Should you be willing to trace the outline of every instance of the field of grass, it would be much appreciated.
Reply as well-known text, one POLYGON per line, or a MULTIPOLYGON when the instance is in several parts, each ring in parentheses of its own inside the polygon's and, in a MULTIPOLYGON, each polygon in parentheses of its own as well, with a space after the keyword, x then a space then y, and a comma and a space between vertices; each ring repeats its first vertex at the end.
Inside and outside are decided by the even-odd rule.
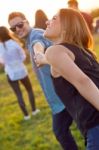
MULTIPOLYGON (((37 107, 42 111, 37 115, 35 116, 31 116, 31 119, 27 121, 24 121, 22 113, 18 105, 17 100, 12 90, 8 84, 4 72, 0 71, 0 150, 61 150, 60 146, 56 140, 52 131, 52 127, 51 122, 52 124, 51 115, 51 111, 46 101, 41 89, 33 72, 31 68, 32 68, 30 62, 27 66, 29 72, 29 76, 31 80, 35 94, 37 107)), ((77 129, 75 124, 73 123, 71 127, 72 132, 76 140, 79 147, 79 150, 84 150, 84 141, 82 137, 77 129)), ((21 86, 23 93, 24 98, 29 112, 31 115, 31 110, 27 95, 25 89, 21 86)), ((95 42, 96 42, 95 46, 95 50, 97 54, 97 55, 99 59, 99 35, 95 36, 95 42)))

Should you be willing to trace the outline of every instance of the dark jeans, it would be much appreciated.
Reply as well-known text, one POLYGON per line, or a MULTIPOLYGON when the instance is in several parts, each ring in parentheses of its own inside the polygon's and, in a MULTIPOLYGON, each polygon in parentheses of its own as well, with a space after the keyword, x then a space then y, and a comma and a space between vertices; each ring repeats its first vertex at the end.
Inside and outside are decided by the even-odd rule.
POLYGON ((35 103, 34 92, 33 92, 29 77, 27 76, 24 78, 19 80, 13 81, 10 80, 8 76, 7 75, 8 82, 12 88, 16 95, 18 100, 19 105, 21 109, 25 116, 28 115, 27 109, 26 108, 25 103, 23 99, 22 92, 20 88, 19 81, 22 83, 26 90, 28 94, 29 99, 32 109, 33 112, 35 109, 35 103))
POLYGON ((99 150, 99 125, 95 127, 88 130, 87 135, 87 146, 86 150, 99 150))
POLYGON ((71 134, 70 129, 69 130, 71 123, 72 125, 72 121, 73 121, 71 117, 66 110, 65 108, 63 111, 55 115, 53 115, 53 130, 55 134, 56 138, 59 142, 64 150, 78 150, 77 146, 74 139, 71 134))

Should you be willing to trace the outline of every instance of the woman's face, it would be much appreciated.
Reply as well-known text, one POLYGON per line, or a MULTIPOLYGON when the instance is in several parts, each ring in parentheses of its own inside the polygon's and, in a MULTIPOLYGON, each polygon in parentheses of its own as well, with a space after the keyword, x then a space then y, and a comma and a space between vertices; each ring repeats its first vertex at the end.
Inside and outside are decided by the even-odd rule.
POLYGON ((28 23, 26 19, 25 21, 24 19, 20 17, 16 17, 14 18, 9 21, 10 29, 20 38, 25 38, 28 34, 30 28, 28 23))
POLYGON ((60 20, 58 12, 55 16, 54 15, 52 19, 47 21, 46 23, 47 27, 44 33, 44 37, 45 37, 53 41, 60 39, 61 35, 61 25, 60 20))

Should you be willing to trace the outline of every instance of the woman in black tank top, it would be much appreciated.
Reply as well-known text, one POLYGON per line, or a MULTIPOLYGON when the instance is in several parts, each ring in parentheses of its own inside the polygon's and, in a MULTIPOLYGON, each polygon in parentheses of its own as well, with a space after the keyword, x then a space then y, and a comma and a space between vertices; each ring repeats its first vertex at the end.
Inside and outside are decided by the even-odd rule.
POLYGON ((82 15, 78 11, 71 9, 60 9, 60 10, 52 19, 52 20, 46 22, 47 26, 46 30, 44 34, 45 37, 51 40, 55 43, 55 45, 48 48, 45 54, 47 63, 51 64, 51 71, 54 85, 57 93, 65 105, 68 111, 76 122, 78 126, 78 127, 84 136, 87 140, 87 144, 86 149, 89 150, 99 150, 99 88, 99 65, 95 58, 95 56, 91 51, 93 44, 93 39, 91 34, 82 15))

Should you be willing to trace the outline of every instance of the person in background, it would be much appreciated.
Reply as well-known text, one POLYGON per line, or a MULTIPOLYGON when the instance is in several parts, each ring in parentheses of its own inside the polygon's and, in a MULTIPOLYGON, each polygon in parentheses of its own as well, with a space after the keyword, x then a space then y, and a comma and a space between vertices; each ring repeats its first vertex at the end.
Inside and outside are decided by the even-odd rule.
POLYGON ((23 62, 25 61, 26 56, 23 50, 20 46, 15 40, 10 33, 8 29, 4 26, 0 26, 0 63, 4 65, 5 73, 6 73, 8 82, 11 87, 16 95, 16 96, 18 100, 19 105, 24 115, 24 119, 27 120, 30 118, 30 117, 26 108, 25 104, 20 87, 19 82, 24 86, 28 94, 28 95, 32 110, 32 115, 36 115, 39 111, 39 109, 36 109, 35 103, 34 92, 33 92, 30 80, 28 76, 28 73, 26 68, 23 62))
POLYGON ((58 13, 56 13, 50 21, 47 21, 47 27, 44 33, 44 37, 48 38, 54 42, 54 45, 49 47, 46 51, 45 54, 45 58, 43 58, 45 62, 51 65, 51 72, 55 89, 56 92, 59 96, 66 107, 66 108, 73 118, 77 124, 77 125, 81 132, 84 136, 87 141, 87 144, 86 149, 89 150, 98 150, 99 148, 99 64, 97 61, 95 56, 92 51, 93 47, 93 38, 91 33, 83 17, 79 11, 72 9, 60 9, 58 13), (70 25, 72 24, 73 26, 70 25))
MULTIPOLYGON (((83 11, 80 11, 86 21, 87 24, 91 32, 93 33, 93 19, 91 15, 91 14, 88 13, 83 11)), ((79 10, 78 1, 76 0, 68 0, 67 5, 68 3, 68 8, 71 8, 79 10)))
POLYGON ((46 23, 44 23, 48 20, 47 16, 43 10, 40 9, 36 11, 35 16, 35 23, 34 28, 39 28, 46 29, 46 23))
POLYGON ((33 65, 33 69, 35 72, 39 82, 42 88, 45 95, 47 101, 52 111, 53 125, 53 130, 55 134, 56 138, 60 143, 63 149, 66 150, 76 150, 78 149, 73 137, 72 136, 70 129, 69 129, 72 122, 73 121, 71 117, 67 111, 64 105, 61 101, 59 97, 57 95, 54 89, 53 83, 52 82, 50 70, 50 66, 48 65, 46 65, 39 67, 38 66, 35 62, 34 56, 39 52, 44 53, 48 47, 52 45, 52 42, 46 39, 45 39, 43 35, 44 31, 43 29, 33 28, 31 28, 27 19, 23 13, 19 12, 11 12, 13 13, 9 14, 8 21, 11 30, 20 38, 21 38, 25 39, 27 47, 30 53, 31 61, 33 65), (20 28, 20 24, 22 25, 20 28))

